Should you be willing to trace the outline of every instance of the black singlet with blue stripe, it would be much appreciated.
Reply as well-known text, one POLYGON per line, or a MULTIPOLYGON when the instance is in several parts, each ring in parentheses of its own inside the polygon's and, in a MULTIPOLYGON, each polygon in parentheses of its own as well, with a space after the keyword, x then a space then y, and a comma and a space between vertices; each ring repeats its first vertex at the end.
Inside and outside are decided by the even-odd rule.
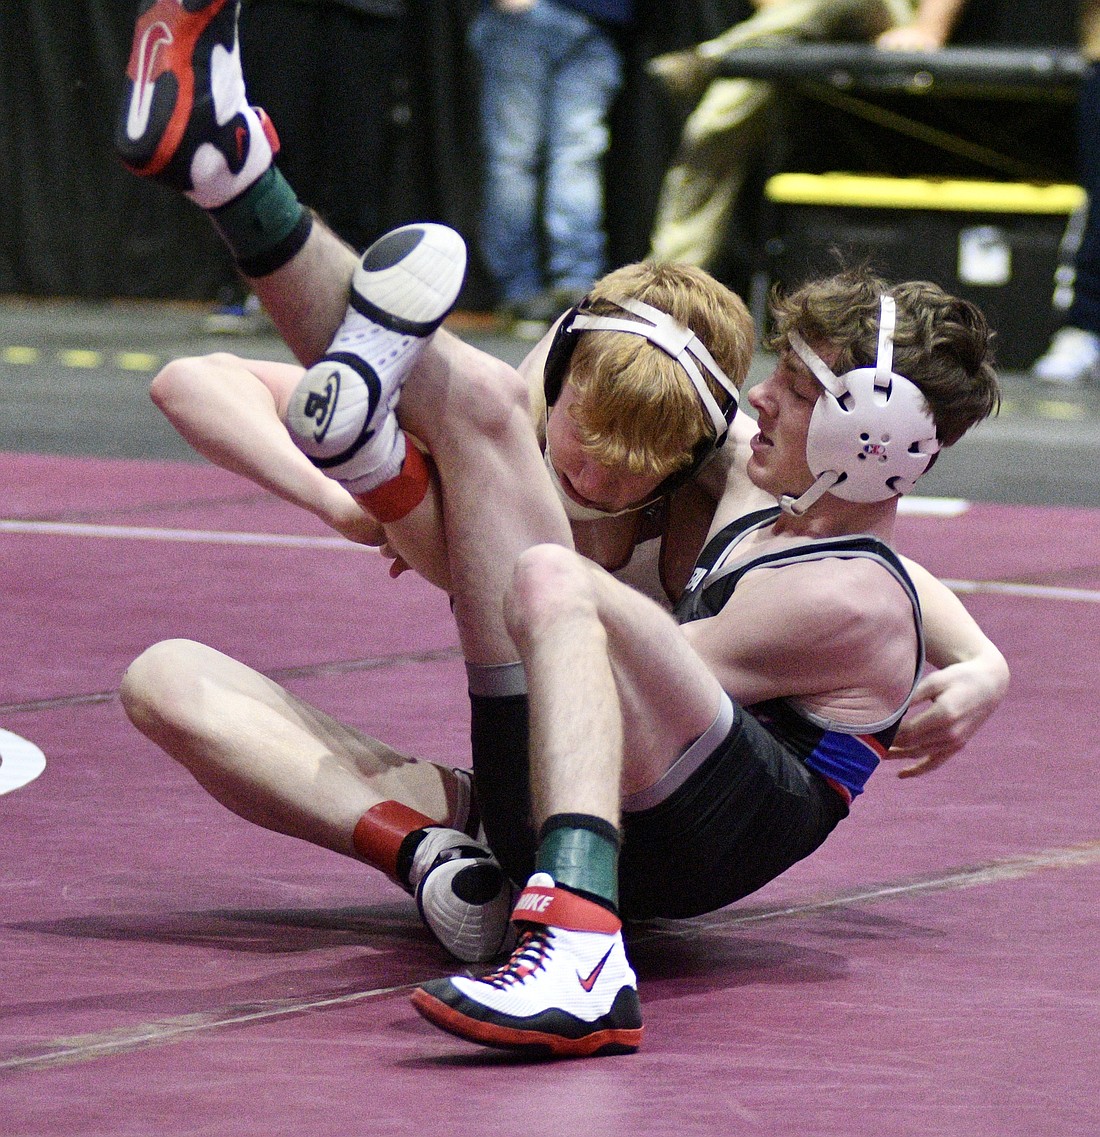
POLYGON ((917 662, 908 698, 891 716, 879 722, 857 726, 832 721, 798 706, 795 700, 780 697, 744 708, 775 737, 791 749, 810 768, 822 775, 849 801, 858 796, 891 743, 920 676, 924 660, 924 643, 920 609, 915 587, 897 555, 883 541, 870 535, 818 538, 739 560, 734 556, 737 545, 751 533, 772 523, 781 514, 778 506, 745 515, 725 527, 708 542, 699 557, 692 577, 674 611, 680 624, 715 616, 727 603, 741 579, 751 570, 832 557, 872 559, 883 566, 902 585, 912 605, 918 645, 917 662))

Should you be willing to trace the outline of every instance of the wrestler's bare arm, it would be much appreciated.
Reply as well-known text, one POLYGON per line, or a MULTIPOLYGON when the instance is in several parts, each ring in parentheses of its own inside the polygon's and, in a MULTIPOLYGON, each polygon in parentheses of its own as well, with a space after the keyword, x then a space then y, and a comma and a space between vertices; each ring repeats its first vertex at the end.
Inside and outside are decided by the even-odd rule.
MULTIPOLYGON (((313 466, 292 441, 283 422, 288 401, 304 370, 297 365, 274 361, 247 360, 225 352, 173 361, 158 374, 151 385, 151 397, 184 439, 208 460, 245 477, 316 516, 352 541, 377 546, 393 561, 393 576, 410 567, 446 591, 450 583, 436 486, 409 520, 383 529, 344 488, 313 466)), ((291 321, 290 345, 305 359, 321 354, 332 335, 329 325, 343 315, 344 301, 336 305, 336 289, 311 292, 313 300, 294 301, 290 271, 281 285, 265 278, 265 299, 281 324, 291 321), (295 306, 300 303, 312 305, 308 314, 295 306), (292 323, 296 311, 303 327, 292 323)), ((532 414, 543 412, 541 376, 550 336, 534 348, 521 366, 537 396, 532 414)), ((327 279, 336 277, 341 267, 340 249, 312 241, 291 266, 302 267, 302 257, 312 252, 329 257, 327 279)), ((446 361, 455 355, 456 341, 450 332, 440 330, 431 349, 435 358, 446 361)), ((430 368, 425 367, 423 381, 431 382, 430 368)))
POLYGON ((1002 702, 1009 683, 1009 666, 998 648, 991 642, 955 594, 919 564, 906 559, 906 567, 917 588, 924 619, 928 660, 937 669, 924 676, 914 695, 914 708, 903 722, 888 757, 907 760, 912 763, 899 771, 900 777, 914 776, 935 770, 965 745, 1002 702))
POLYGON ((830 558, 773 568, 758 568, 747 573, 717 616, 683 625, 683 633, 728 693, 744 705, 779 697, 795 698, 815 712, 856 725, 881 720, 901 705, 909 691, 917 651, 911 604, 900 584, 876 564, 865 559, 830 558))

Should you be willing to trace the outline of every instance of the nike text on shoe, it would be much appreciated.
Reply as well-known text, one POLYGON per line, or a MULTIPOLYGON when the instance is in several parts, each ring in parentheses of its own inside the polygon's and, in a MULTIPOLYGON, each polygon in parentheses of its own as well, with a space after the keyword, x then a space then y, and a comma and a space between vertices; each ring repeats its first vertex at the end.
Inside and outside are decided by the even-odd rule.
POLYGON ((425 828, 413 855, 408 877, 424 923, 443 947, 458 959, 468 962, 485 962, 500 955, 510 928, 512 887, 492 852, 484 845, 460 831, 442 827, 425 828))
POLYGON ((557 887, 547 873, 533 875, 517 900, 513 916, 520 930, 520 940, 505 966, 481 978, 459 976, 429 981, 413 992, 412 1004, 423 1017, 446 1032, 482 1045, 561 1057, 576 1057, 633 1052, 640 1046, 643 1030, 635 976, 625 955, 619 918, 597 904, 557 887))
POLYGON ((382 237, 367 250, 353 274, 346 317, 324 357, 306 372, 291 397, 287 412, 287 427, 296 444, 316 466, 356 494, 367 493, 398 475, 407 449, 394 412, 402 384, 433 333, 454 305, 464 280, 466 246, 458 234, 445 226, 425 223, 401 227, 382 237))
POLYGON ((227 203, 252 185, 270 165, 279 143, 273 127, 262 110, 248 106, 241 66, 237 30, 238 0, 141 0, 115 135, 115 148, 125 165, 134 172, 182 191, 207 210, 227 203))

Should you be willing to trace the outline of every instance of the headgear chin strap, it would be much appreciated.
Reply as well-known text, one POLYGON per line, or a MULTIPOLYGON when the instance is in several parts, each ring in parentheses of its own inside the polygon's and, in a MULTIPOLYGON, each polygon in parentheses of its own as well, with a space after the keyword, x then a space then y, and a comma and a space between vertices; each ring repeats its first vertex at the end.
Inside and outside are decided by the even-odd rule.
POLYGON ((827 492, 848 501, 871 503, 909 492, 941 446, 937 438, 935 423, 921 391, 913 382, 891 370, 896 310, 894 298, 882 295, 876 366, 851 370, 838 378, 796 331, 788 333, 789 344, 824 388, 812 412, 807 435, 807 461, 815 481, 801 496, 783 495, 779 503, 786 513, 799 517, 827 492))

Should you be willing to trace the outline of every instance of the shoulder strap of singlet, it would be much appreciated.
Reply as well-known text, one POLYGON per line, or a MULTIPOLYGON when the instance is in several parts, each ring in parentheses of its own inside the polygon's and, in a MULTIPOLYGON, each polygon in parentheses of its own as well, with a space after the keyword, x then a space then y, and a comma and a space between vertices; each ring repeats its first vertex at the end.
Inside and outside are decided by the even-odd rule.
POLYGON ((735 519, 708 540, 697 558, 695 568, 685 592, 692 592, 707 578, 717 565, 729 562, 729 557, 736 545, 753 531, 771 523, 781 512, 777 506, 751 512, 735 519))
MULTIPOLYGON (((925 645, 920 605, 916 589, 897 554, 879 538, 867 534, 829 538, 816 538, 801 544, 736 560, 729 555, 748 533, 769 523, 780 511, 774 508, 747 515, 721 530, 703 551, 692 579, 674 611, 678 622, 685 623, 717 614, 729 599, 741 579, 751 570, 762 567, 779 567, 789 564, 833 557, 871 559, 882 565, 902 586, 912 606, 918 646, 914 676, 905 702, 888 720, 859 727, 860 733, 873 733, 895 724, 907 710, 924 667, 925 645)), ((800 708, 800 713, 817 724, 832 729, 838 724, 800 708)))

